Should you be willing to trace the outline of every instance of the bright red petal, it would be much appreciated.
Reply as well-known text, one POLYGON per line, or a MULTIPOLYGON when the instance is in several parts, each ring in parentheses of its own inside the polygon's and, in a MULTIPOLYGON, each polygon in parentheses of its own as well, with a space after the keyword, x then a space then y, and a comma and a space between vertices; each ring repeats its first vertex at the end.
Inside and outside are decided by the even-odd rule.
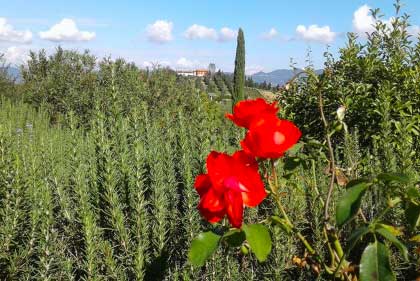
POLYGON ((201 197, 206 193, 211 186, 211 184, 210 177, 207 175, 209 174, 201 174, 197 176, 195 181, 194 186, 201 197))
POLYGON ((244 205, 250 207, 254 207, 260 204, 267 195, 265 190, 264 185, 257 167, 249 166, 240 166, 244 164, 242 163, 235 166, 235 172, 238 182, 239 187, 240 185, 241 194, 244 205))
POLYGON ((198 208, 200 212, 208 221, 213 223, 219 221, 226 214, 225 205, 225 200, 223 194, 218 194, 214 189, 210 188, 207 193, 203 195, 200 201, 198 208))
POLYGON ((274 116, 270 115, 264 115, 255 120, 254 121, 241 144, 242 147, 245 152, 251 154, 256 157, 263 158, 270 158, 275 159, 283 156, 285 151, 292 147, 297 142, 301 135, 300 130, 291 122, 287 120, 281 120, 274 116))
POLYGON ((226 208, 226 212, 230 223, 233 227, 240 228, 242 224, 243 216, 243 205, 241 193, 233 190, 228 190, 225 194, 226 208))
POLYGON ((285 140, 284 142, 280 144, 283 150, 285 151, 292 147, 293 145, 297 143, 301 136, 301 132, 295 125, 295 124, 287 120, 281 120, 280 126, 279 126, 278 130, 285 136, 285 140))
POLYGON ((226 214, 226 212, 224 209, 220 211, 216 212, 213 212, 209 210, 205 209, 202 208, 200 204, 198 207, 198 208, 201 214, 208 222, 212 223, 216 223, 220 221, 226 214))
POLYGON ((217 190, 218 192, 222 193, 224 192, 224 188, 223 184, 225 179, 231 175, 232 157, 224 153, 212 151, 208 156, 207 161, 207 169, 213 188, 217 190))
POLYGON ((255 159, 251 154, 247 153, 243 150, 239 150, 234 153, 232 157, 236 160, 237 160, 243 163, 247 166, 249 166, 254 169, 258 170, 258 163, 255 159))
POLYGON ((233 114, 227 114, 226 117, 230 119, 238 126, 248 128, 250 127, 253 120, 262 114, 270 114, 276 116, 278 109, 276 101, 270 104, 268 104, 263 98, 259 98, 254 100, 248 100, 242 101, 236 104, 233 109, 233 114))

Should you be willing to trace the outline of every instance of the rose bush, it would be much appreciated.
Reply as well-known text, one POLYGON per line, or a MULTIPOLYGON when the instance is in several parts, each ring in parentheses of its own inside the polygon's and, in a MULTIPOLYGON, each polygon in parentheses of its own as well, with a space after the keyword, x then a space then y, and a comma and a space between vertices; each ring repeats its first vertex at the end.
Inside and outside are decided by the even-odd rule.
MULTIPOLYGON (((334 159, 334 153, 330 137, 338 131, 335 127, 330 129, 328 122, 323 116, 322 97, 320 93, 320 110, 326 133, 326 141, 331 169, 331 178, 325 202, 322 198, 316 202, 325 210, 323 226, 323 250, 317 249, 299 230, 289 216, 282 202, 282 193, 276 166, 276 162, 300 140, 301 132, 292 122, 278 118, 278 110, 277 103, 268 103, 262 99, 242 101, 235 105, 232 114, 226 114, 227 118, 233 121, 236 125, 247 129, 244 139, 240 141, 241 150, 231 155, 221 152, 211 151, 207 158, 207 173, 197 175, 194 186, 200 197, 198 209, 203 217, 210 223, 219 223, 226 215, 232 228, 228 228, 224 224, 217 232, 209 231, 200 234, 192 242, 189 254, 189 260, 193 265, 202 266, 219 246, 239 247, 245 255, 251 250, 260 262, 266 261, 271 250, 271 237, 267 226, 278 226, 287 235, 293 235, 303 244, 305 252, 302 258, 294 256, 291 261, 299 267, 310 269, 316 275, 322 274, 329 279, 350 280, 395 280, 396 276, 391 268, 390 255, 384 239, 400 250, 405 261, 409 260, 407 247, 395 235, 397 228, 383 221, 384 216, 404 201, 408 220, 413 230, 419 224, 420 218, 420 204, 416 199, 420 193, 412 186, 409 193, 396 186, 411 184, 411 180, 403 174, 390 173, 382 174, 369 178, 357 179, 346 183, 347 189, 336 203, 335 222, 331 219, 329 206, 337 175, 334 159), (368 220, 361 211, 361 204, 366 193, 371 192, 381 185, 385 185, 392 190, 387 202, 387 208, 368 220), (274 214, 259 223, 243 224, 244 206, 256 207, 269 195, 273 199, 269 202, 275 204, 280 214, 274 214), (360 215, 362 223, 346 240, 346 247, 342 246, 341 228, 360 215), (365 246, 359 265, 352 263, 348 256, 353 247, 362 239, 372 242, 365 246), (330 253, 329 260, 325 260, 324 256, 320 251, 330 253)), ((308 156, 287 157, 283 162, 283 169, 293 173, 295 167, 305 162, 308 156)), ((345 125, 343 116, 338 116, 340 122, 345 125)), ((314 185, 314 192, 319 195, 319 189, 314 185)))

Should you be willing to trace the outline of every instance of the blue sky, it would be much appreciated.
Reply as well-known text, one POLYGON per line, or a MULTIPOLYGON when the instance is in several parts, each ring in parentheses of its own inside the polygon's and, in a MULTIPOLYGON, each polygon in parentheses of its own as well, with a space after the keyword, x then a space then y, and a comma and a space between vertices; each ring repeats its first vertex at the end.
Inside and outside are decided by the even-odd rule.
MULTIPOLYGON (((299 67, 305 65, 306 52, 310 48, 312 52, 312 60, 316 67, 321 67, 323 62, 322 55, 328 43, 332 52, 336 53, 339 47, 344 46, 347 31, 356 31, 362 35, 369 31, 372 19, 367 8, 380 8, 387 20, 394 15, 393 0, 371 1, 350 0, 346 1, 289 1, 271 0, 259 1, 255 0, 243 1, 223 0, 201 1, 183 0, 177 1, 100 1, 78 0, 70 1, 0 0, 0 52, 4 53, 11 63, 23 62, 29 49, 37 50, 43 48, 50 52, 58 45, 68 48, 81 50, 89 49, 97 56, 123 57, 141 66, 158 63, 176 68, 193 68, 205 66, 212 62, 225 71, 232 71, 235 51, 235 33, 239 26, 244 29, 245 35, 248 73, 262 70, 266 71, 289 67, 292 57, 299 67)), ((419 30, 420 20, 420 0, 405 0, 403 10, 411 15, 411 19, 413 34, 419 30)))

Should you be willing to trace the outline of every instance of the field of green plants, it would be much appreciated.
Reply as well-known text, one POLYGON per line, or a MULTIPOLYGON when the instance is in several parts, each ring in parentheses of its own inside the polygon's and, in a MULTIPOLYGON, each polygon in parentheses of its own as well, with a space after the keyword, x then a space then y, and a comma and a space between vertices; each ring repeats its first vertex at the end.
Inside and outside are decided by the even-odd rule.
POLYGON ((294 225, 293 230, 306 237, 316 253, 309 253, 301 241, 282 225, 265 219, 280 211, 271 196, 256 208, 245 210, 244 223, 268 223, 273 248, 265 262, 259 262, 251 251, 247 253, 242 247, 219 247, 201 268, 188 262, 188 251, 195 236, 206 229, 220 234, 230 225, 226 219, 216 225, 206 222, 197 210, 199 197, 194 187, 195 176, 205 172, 205 159, 211 150, 234 152, 245 131, 234 126, 223 115, 231 108, 207 95, 213 86, 225 99, 229 99, 231 85, 219 74, 206 82, 177 76, 169 69, 142 70, 124 60, 98 59, 88 52, 82 53, 59 48, 50 57, 43 51, 32 53, 26 66, 22 68, 22 83, 14 83, 5 71, 0 76, 0 280, 332 280, 332 274, 324 271, 314 261, 322 260, 343 272, 337 280, 357 280, 362 251, 375 240, 389 249, 390 266, 395 273, 375 280, 416 280, 420 273, 420 42, 408 33, 408 16, 397 16, 391 26, 379 23, 367 40, 361 40, 352 33, 336 58, 327 52, 323 75, 310 75, 312 70, 309 66, 305 75, 298 76, 283 88, 278 98, 280 116, 293 121, 303 131, 300 143, 279 160, 275 167, 280 199, 294 225), (375 186, 353 201, 352 220, 339 223, 335 213, 348 189, 361 179, 375 186), (325 225, 333 227, 344 252, 329 248, 331 240, 325 225), (375 232, 379 222, 392 236, 381 236, 375 232), (332 215, 326 225, 326 212, 332 215), (340 268, 344 259, 348 262, 344 268, 340 268))

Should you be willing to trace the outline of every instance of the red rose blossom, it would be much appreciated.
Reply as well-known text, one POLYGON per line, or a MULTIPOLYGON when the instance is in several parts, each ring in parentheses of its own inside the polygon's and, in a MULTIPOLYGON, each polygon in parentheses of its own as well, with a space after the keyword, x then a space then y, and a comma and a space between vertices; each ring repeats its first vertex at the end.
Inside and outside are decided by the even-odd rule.
POLYGON ((225 116, 233 121, 237 126, 244 127, 249 129, 251 124, 254 119, 264 114, 269 114, 276 115, 278 110, 277 103, 275 102, 268 104, 263 98, 258 98, 254 100, 248 100, 242 101, 236 104, 233 109, 233 114, 226 114, 225 116))
POLYGON ((229 221, 233 227, 240 228, 242 224, 243 216, 243 205, 250 207, 254 207, 260 204, 262 200, 266 197, 266 192, 258 170, 258 164, 254 158, 242 151, 236 152, 233 156, 223 153, 213 151, 208 155, 207 162, 207 174, 198 175, 194 185, 200 196, 200 202, 198 208, 201 214, 210 222, 214 223, 219 221, 227 214, 229 221))
POLYGON ((275 159, 283 156, 285 152, 295 144, 296 144, 301 135, 300 130, 291 122, 287 120, 282 120, 276 117, 275 115, 265 114, 254 120, 251 124, 250 128, 245 137, 241 142, 242 149, 247 153, 248 153, 255 157, 275 159))

